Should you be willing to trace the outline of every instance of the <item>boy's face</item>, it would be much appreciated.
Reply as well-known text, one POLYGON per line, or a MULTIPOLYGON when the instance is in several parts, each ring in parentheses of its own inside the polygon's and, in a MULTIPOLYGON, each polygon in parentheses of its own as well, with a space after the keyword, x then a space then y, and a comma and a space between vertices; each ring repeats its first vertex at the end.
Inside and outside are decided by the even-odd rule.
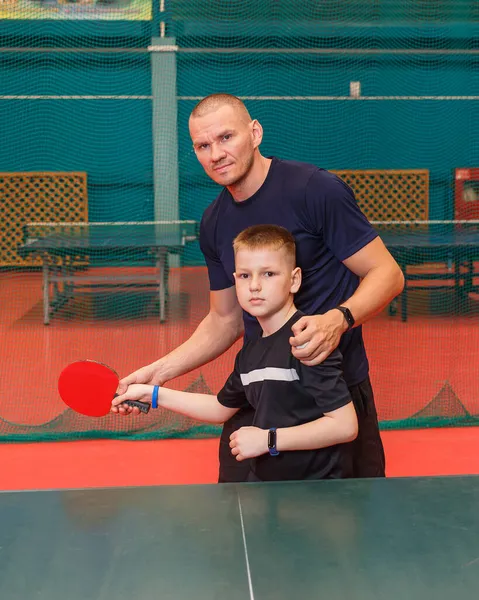
POLYGON ((291 260, 283 249, 275 250, 266 248, 253 250, 240 249, 236 252, 235 261, 235 279, 236 291, 239 303, 246 312, 258 318, 267 318, 277 313, 284 308, 291 296, 298 291, 301 283, 301 272, 299 268, 294 268, 291 260))

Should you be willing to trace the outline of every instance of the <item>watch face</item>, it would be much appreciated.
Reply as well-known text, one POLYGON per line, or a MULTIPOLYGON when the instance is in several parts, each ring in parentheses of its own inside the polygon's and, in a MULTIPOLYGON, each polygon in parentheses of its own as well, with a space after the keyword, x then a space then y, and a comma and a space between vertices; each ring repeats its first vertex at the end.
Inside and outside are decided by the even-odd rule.
POLYGON ((271 431, 271 429, 268 433, 268 448, 273 448, 275 445, 276 438, 275 431, 271 431))
POLYGON ((352 327, 355 323, 355 321, 350 311, 345 307, 337 307, 343 314, 344 317, 349 327, 352 327))
POLYGON ((268 433, 268 446, 269 452, 271 456, 275 456, 279 455, 279 451, 276 448, 276 429, 270 429, 268 433))

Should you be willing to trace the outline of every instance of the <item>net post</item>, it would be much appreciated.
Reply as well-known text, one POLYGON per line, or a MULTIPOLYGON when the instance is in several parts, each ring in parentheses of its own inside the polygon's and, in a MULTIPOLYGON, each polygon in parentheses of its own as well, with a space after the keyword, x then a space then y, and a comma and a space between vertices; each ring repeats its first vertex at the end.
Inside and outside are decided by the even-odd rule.
POLYGON ((178 150, 177 117, 177 73, 176 56, 177 48, 175 38, 167 37, 153 37, 149 48, 151 64, 153 160, 154 204, 154 219, 158 221, 179 220, 179 201, 178 150))
POLYGON ((176 72, 176 55, 177 49, 174 38, 152 38, 150 47, 152 87, 152 126, 154 163, 153 167, 154 187, 154 219, 159 220, 179 220, 178 185, 178 148, 177 125, 176 72))

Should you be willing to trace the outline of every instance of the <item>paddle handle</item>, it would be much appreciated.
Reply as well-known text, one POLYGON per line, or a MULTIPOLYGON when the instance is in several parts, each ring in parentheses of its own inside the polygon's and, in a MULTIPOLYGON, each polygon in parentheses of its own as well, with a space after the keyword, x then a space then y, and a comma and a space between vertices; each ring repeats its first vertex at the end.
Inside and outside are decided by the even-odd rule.
POLYGON ((146 414, 149 412, 150 408, 151 405, 149 403, 145 403, 140 401, 127 400, 122 403, 132 407, 138 407, 141 412, 146 414))
MULTIPOLYGON (((149 412, 151 405, 148 403, 143 402, 139 401, 129 400, 127 400, 122 403, 123 404, 133 407, 137 407, 142 413, 146 414, 149 412)), ((119 394, 115 394, 115 399, 118 395, 119 394)))
POLYGON ((121 403, 124 404, 128 404, 128 406, 135 406, 140 409, 140 411, 146 414, 150 409, 151 405, 146 402, 141 402, 138 400, 124 400, 126 401, 121 403))

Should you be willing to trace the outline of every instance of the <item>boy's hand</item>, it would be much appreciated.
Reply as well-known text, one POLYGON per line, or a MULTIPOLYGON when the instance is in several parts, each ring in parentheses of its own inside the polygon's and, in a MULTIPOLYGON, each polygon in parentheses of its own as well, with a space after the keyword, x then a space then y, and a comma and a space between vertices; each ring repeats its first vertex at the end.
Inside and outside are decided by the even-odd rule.
POLYGON ((111 412, 117 413, 121 411, 119 405, 128 400, 133 400, 151 403, 152 397, 153 386, 149 385, 139 384, 132 384, 127 387, 125 392, 119 395, 113 399, 112 403, 111 412))
MULTIPOLYGON (((135 371, 129 375, 121 379, 116 394, 123 395, 132 384, 141 384, 162 385, 166 382, 162 379, 156 364, 152 363, 135 371)), ((138 408, 125 405, 121 406, 118 406, 114 412, 117 412, 122 415, 139 415, 140 413, 138 408)))
POLYGON ((230 437, 230 446, 232 455, 235 456, 237 461, 241 461, 247 459, 256 457, 264 454, 268 452, 268 430, 266 430, 251 426, 243 427, 232 433, 230 437))

